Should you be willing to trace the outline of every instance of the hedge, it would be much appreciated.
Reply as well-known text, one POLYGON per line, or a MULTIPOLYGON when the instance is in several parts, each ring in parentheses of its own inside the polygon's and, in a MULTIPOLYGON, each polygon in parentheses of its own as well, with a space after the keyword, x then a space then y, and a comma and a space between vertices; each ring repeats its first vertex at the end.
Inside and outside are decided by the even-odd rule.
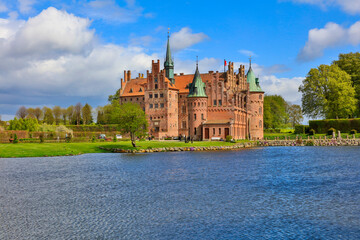
POLYGON ((306 125, 295 125, 295 129, 294 133, 297 134, 305 134, 309 133, 309 131, 310 127, 306 125))
POLYGON ((356 118, 358 119, 338 119, 318 120, 313 120, 309 121, 309 125, 311 129, 315 129, 316 133, 322 134, 326 134, 330 128, 333 128, 343 133, 350 133, 351 130, 357 130, 358 133, 360 130, 360 118, 356 118))
POLYGON ((75 132, 111 132, 118 131, 120 130, 118 125, 116 124, 112 124, 108 125, 66 125, 66 128, 73 130, 75 132))

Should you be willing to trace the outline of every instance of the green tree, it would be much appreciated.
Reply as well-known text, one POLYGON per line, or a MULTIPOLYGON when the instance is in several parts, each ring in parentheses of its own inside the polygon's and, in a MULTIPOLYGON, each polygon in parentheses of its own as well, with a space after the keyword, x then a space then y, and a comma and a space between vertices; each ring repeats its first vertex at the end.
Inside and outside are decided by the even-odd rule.
POLYGON ((54 106, 53 109, 52 108, 54 118, 56 125, 60 125, 59 124, 61 120, 61 107, 59 106, 54 106))
POLYGON ((140 138, 145 137, 147 133, 148 124, 145 113, 138 104, 128 103, 121 105, 118 103, 114 103, 113 107, 114 107, 111 117, 113 123, 119 124, 120 131, 125 134, 129 133, 133 147, 136 147, 136 138, 140 138))
POLYGON ((67 115, 67 109, 65 108, 61 108, 61 117, 63 121, 63 124, 66 125, 67 115))
POLYGON ((54 118, 52 109, 47 107, 43 107, 43 113, 44 119, 43 119, 45 123, 49 124, 50 125, 54 123, 54 118))
POLYGON ((81 114, 82 105, 80 102, 76 104, 74 108, 74 116, 76 123, 76 125, 80 125, 82 121, 81 114))
POLYGON ((92 113, 92 107, 88 104, 86 103, 82 109, 82 113, 83 123, 85 124, 89 124, 93 122, 92 113))
POLYGON ((69 121, 69 125, 74 124, 76 121, 74 117, 74 106, 72 105, 70 105, 66 110, 68 121, 69 121))
POLYGON ((289 122, 294 129, 295 125, 299 125, 303 120, 303 118, 301 106, 293 104, 288 103, 287 114, 289 118, 289 122))
POLYGON ((34 115, 38 122, 40 122, 41 118, 42 118, 43 114, 42 110, 38 107, 34 109, 34 115))
POLYGON ((265 96, 264 101, 264 127, 267 128, 278 128, 285 127, 287 122, 288 122, 288 116, 286 110, 288 106, 287 105, 286 101, 281 96, 277 95, 272 95, 268 96, 265 96))
POLYGON ((352 84, 350 76, 333 63, 332 65, 321 65, 317 68, 311 69, 299 89, 302 94, 302 105, 303 113, 312 118, 325 117, 326 119, 339 118, 347 118, 352 116, 356 110, 357 100, 355 97, 355 90, 352 84))
POLYGON ((118 89, 115 93, 114 95, 110 95, 108 96, 108 100, 111 104, 115 99, 116 101, 119 100, 120 96, 120 89, 118 89))
POLYGON ((358 117, 360 114, 360 63, 360 52, 352 53, 353 52, 346 54, 340 54, 339 56, 339 60, 332 62, 337 65, 344 71, 348 74, 350 75, 353 86, 355 89, 356 95, 355 97, 357 98, 358 102, 356 114, 358 117))

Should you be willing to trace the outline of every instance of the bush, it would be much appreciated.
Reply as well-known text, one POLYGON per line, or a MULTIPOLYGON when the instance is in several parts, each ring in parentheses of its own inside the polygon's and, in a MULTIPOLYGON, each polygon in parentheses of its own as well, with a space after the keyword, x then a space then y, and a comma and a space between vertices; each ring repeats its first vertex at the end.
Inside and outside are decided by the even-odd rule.
POLYGON ((15 134, 14 137, 13 143, 15 144, 19 142, 19 140, 17 134, 15 134))
POLYGON ((93 135, 91 140, 93 143, 97 141, 96 140, 95 135, 93 135))
POLYGON ((309 135, 315 135, 315 131, 316 130, 313 129, 309 130, 309 135))
POLYGON ((231 135, 227 135, 229 136, 226 136, 226 142, 231 142, 233 137, 231 135))
POLYGON ((44 141, 44 135, 42 132, 39 136, 40 143, 43 143, 44 141))
POLYGON ((65 138, 66 143, 70 143, 72 139, 72 135, 71 134, 67 134, 65 138))
POLYGON ((313 120, 309 121, 310 128, 315 130, 318 133, 323 133, 323 134, 327 133, 329 128, 334 128, 341 131, 342 132, 349 132, 353 129, 357 131, 358 133, 360 130, 360 118, 356 119, 337 119, 317 120, 313 120))
POLYGON ((295 129, 294 134, 303 134, 308 133, 309 126, 303 125, 295 125, 295 129))
POLYGON ((328 129, 327 135, 334 135, 332 134, 336 132, 336 129, 332 128, 329 128, 331 129, 328 129))
POLYGON ((113 142, 117 142, 117 139, 115 134, 113 137, 113 142))
POLYGON ((172 138, 170 137, 165 137, 164 140, 172 140, 172 138))
POLYGON ((307 141, 305 145, 306 146, 314 146, 314 142, 312 141, 307 141))
POLYGON ((350 131, 350 134, 357 134, 357 130, 353 129, 350 131))

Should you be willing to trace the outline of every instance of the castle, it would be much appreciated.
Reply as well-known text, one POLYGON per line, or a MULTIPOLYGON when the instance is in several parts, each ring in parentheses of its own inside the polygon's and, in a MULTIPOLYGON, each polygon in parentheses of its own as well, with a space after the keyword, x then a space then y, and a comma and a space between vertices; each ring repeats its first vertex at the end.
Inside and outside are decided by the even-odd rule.
POLYGON ((124 77, 121 81, 120 96, 119 100, 121 104, 128 102, 136 103, 140 105, 147 115, 149 123, 149 135, 159 139, 169 137, 186 136, 198 140, 225 139, 229 134, 235 139, 263 139, 263 106, 264 94, 250 64, 249 70, 245 76, 245 66, 241 65, 238 72, 234 72, 234 64, 229 62, 227 72, 211 72, 200 74, 197 63, 195 74, 188 75, 174 73, 174 62, 171 56, 170 43, 168 36, 166 56, 163 69, 161 69, 160 61, 152 61, 151 73, 148 69, 145 77, 141 74, 133 80, 131 76, 131 71, 124 71, 124 77))

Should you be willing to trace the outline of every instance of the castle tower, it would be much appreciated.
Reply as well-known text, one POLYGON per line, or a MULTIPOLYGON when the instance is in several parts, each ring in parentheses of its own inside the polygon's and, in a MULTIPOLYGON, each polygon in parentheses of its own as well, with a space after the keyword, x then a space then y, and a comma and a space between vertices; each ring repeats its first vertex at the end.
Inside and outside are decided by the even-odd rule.
POLYGON ((259 84, 259 78, 256 78, 251 66, 251 59, 250 64, 249 70, 247 74, 247 81, 249 85, 249 94, 248 109, 250 112, 248 115, 248 130, 249 130, 248 134, 250 139, 263 139, 263 108, 264 92, 261 88, 259 84))
POLYGON ((196 69, 193 81, 189 86, 189 95, 187 96, 188 108, 189 136, 196 140, 202 140, 202 125, 207 119, 207 107, 208 97, 205 90, 205 84, 202 80, 198 68, 198 63, 196 69))
POLYGON ((169 33, 168 35, 167 48, 165 62, 164 61, 164 66, 166 74, 165 74, 166 76, 170 81, 173 85, 175 83, 174 74, 174 63, 171 57, 170 42, 169 38, 170 40, 169 33))

